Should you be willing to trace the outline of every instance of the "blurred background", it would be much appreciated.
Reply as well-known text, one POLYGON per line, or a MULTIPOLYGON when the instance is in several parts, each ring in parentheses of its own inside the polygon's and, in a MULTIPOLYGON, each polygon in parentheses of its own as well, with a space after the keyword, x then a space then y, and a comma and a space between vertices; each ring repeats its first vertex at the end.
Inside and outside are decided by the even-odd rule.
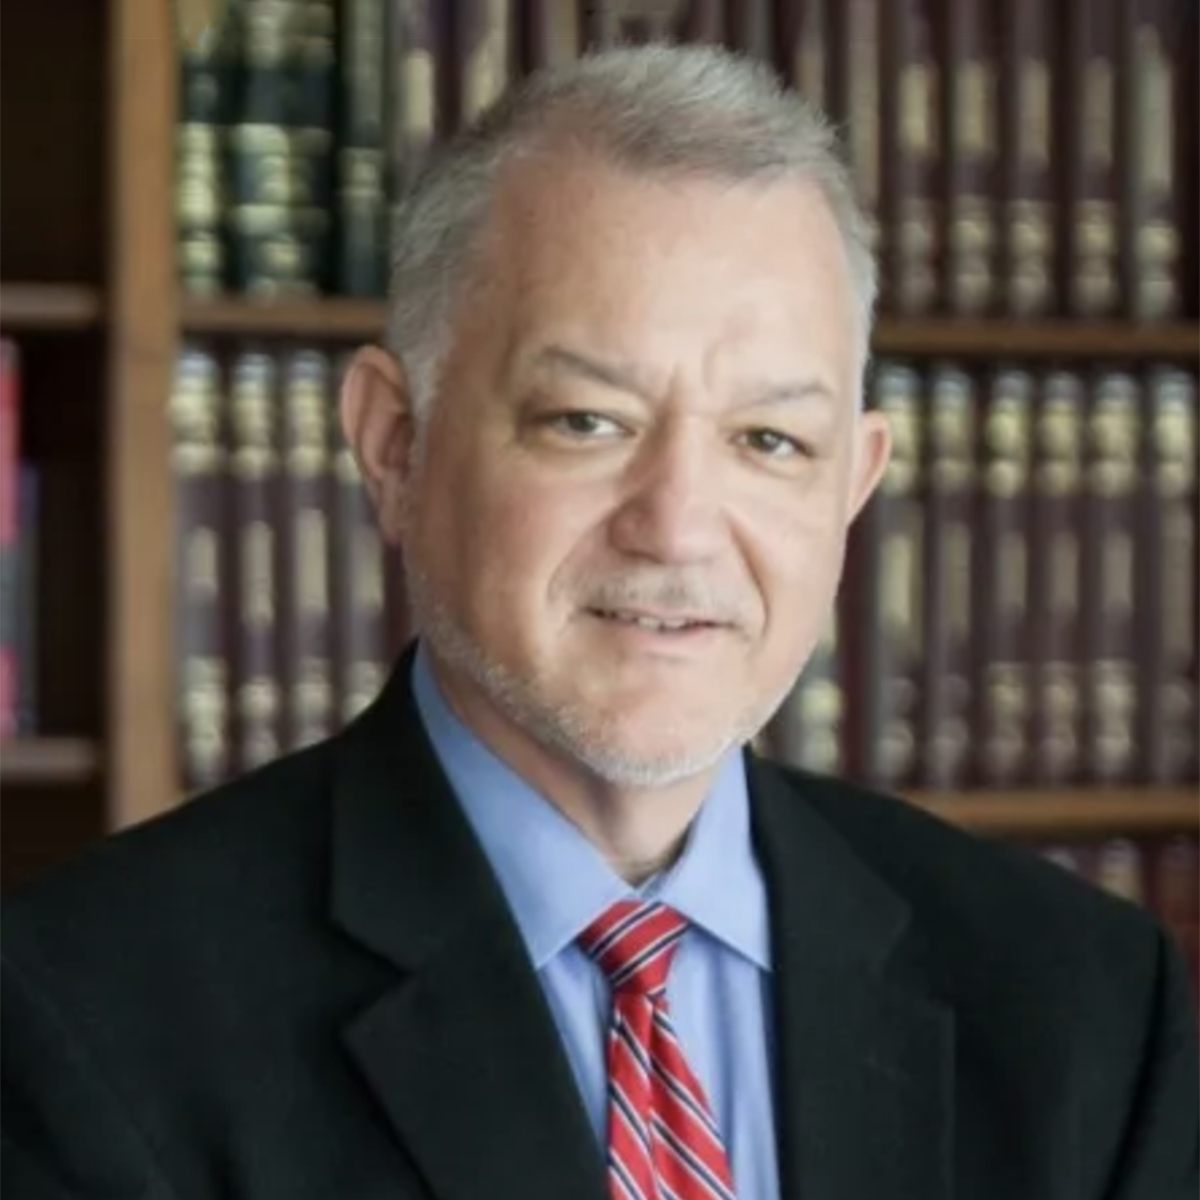
POLYGON ((156 816, 205 788, 337 729, 370 701, 407 634, 400 563, 384 554, 335 422, 334 401, 346 353, 383 330, 391 203, 431 149, 523 72, 623 39, 721 42, 760 58, 831 114, 841 131, 883 269, 883 298, 867 395, 895 424, 896 453, 883 487, 854 531, 838 618, 759 747, 794 763, 882 785, 985 836, 1021 841, 1095 883, 1162 912, 1198 969, 1196 536, 1198 27, 1191 0, 73 0, 8 5, 0 32, 0 778, 4 887, 44 872, 107 832, 156 816))

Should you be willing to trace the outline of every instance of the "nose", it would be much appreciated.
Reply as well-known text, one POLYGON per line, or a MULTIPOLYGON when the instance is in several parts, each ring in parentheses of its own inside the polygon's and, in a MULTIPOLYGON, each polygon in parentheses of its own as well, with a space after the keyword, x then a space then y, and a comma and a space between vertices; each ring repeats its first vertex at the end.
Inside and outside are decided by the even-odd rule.
POLYGON ((702 418, 681 419, 659 430, 643 444, 630 467, 621 498, 611 523, 611 536, 614 547, 628 555, 666 564, 697 562, 716 557, 724 542, 723 479, 716 435, 702 418))

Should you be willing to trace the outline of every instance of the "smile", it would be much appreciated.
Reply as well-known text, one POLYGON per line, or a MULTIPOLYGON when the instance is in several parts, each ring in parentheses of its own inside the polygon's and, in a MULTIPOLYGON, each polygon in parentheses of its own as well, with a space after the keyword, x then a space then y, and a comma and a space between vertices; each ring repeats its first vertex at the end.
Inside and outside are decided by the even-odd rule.
POLYGON ((701 618, 685 617, 664 617, 618 610, 592 610, 593 614, 603 619, 633 626, 655 632, 677 633, 691 630, 717 628, 716 623, 701 618))

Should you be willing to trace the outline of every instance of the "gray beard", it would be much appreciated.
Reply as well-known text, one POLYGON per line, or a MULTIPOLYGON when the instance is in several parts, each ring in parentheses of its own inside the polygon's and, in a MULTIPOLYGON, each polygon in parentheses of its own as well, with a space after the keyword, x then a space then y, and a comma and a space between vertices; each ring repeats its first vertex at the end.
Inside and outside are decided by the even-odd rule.
MULTIPOLYGON (((418 633, 427 641, 433 653, 451 668, 470 678, 508 719, 545 746, 579 763, 594 776, 618 788, 661 789, 712 770, 728 752, 751 739, 784 699, 782 695, 768 708, 743 714, 724 735, 713 739, 707 747, 635 757, 617 747, 615 731, 601 717, 580 707, 549 701, 535 680, 520 678, 490 656, 434 596, 423 575, 411 561, 405 563, 409 606, 418 633)), ((662 722, 666 742, 672 740, 669 717, 662 722)))

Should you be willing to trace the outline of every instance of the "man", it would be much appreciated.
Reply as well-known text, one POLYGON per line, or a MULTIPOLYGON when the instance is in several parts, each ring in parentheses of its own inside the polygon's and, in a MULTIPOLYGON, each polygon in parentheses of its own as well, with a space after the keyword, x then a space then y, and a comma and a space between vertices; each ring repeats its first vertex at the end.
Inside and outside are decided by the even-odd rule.
POLYGON ((11 902, 6 913, 4 1168, 8 1197, 521 1200, 734 1197, 744 1200, 1180 1200, 1197 1189, 1197 1045, 1178 953, 1154 919, 1023 853, 975 840, 889 797, 764 763, 744 747, 780 703, 814 644, 836 594, 847 528, 880 478, 889 450, 886 422, 860 405, 875 285, 859 216, 821 120, 757 69, 713 50, 649 48, 608 53, 524 84, 415 186, 398 249, 388 349, 363 348, 344 382, 342 417, 386 537, 404 550, 420 634, 374 706, 346 731, 108 842, 11 902))

